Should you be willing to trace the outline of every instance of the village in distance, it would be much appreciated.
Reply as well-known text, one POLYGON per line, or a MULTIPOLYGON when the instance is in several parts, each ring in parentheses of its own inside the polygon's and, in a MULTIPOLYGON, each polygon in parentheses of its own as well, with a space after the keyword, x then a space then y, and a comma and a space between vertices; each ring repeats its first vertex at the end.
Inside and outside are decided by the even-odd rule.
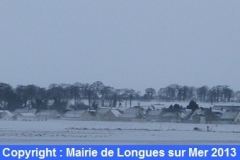
POLYGON ((143 95, 132 89, 114 89, 113 87, 105 86, 101 81, 97 81, 92 84, 75 83, 73 84, 51 84, 48 89, 42 88, 35 85, 26 85, 28 86, 19 85, 15 88, 5 83, 0 83, 0 98, 1 102, 0 119, 5 120, 38 121, 53 119, 75 120, 88 121, 137 121, 142 122, 146 121, 157 122, 172 122, 195 123, 238 124, 240 120, 239 92, 235 92, 226 85, 218 85, 209 89, 208 86, 196 87, 181 86, 176 84, 170 85, 164 88, 160 88, 157 93, 153 88, 146 88, 143 95))

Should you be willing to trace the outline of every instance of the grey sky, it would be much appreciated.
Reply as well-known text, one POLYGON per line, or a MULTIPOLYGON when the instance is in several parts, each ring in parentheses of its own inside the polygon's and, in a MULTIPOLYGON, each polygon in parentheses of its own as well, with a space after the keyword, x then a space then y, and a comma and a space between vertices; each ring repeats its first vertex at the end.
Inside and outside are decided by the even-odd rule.
POLYGON ((0 81, 16 86, 18 84, 34 84, 45 87, 52 83, 72 83, 77 82, 90 83, 100 80, 105 84, 118 88, 131 88, 142 91, 148 87, 161 88, 173 83, 198 87, 205 84, 209 86, 224 84, 228 85, 235 90, 240 90, 239 62, 240 58, 240 0, 234 0, 181 0, 163 0, 159 1, 155 0, 148 1, 138 0, 120 0, 116 1, 110 0, 95 1, 91 0, 74 1, 52 0, 33 0, 17 1, 1 0, 0 5, 0 70, 0 81))

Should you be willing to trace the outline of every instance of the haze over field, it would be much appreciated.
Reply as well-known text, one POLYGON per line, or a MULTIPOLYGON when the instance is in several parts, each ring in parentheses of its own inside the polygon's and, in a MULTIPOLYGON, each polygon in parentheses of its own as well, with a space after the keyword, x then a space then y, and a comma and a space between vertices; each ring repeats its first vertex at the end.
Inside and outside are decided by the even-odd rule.
POLYGON ((0 55, 1 81, 15 86, 19 84, 25 85, 34 84, 45 87, 52 83, 72 83, 77 82, 92 83, 98 80, 117 88, 130 88, 143 91, 148 87, 157 88, 175 83, 182 85, 194 86, 199 87, 203 85, 228 85, 236 90, 240 90, 240 77, 238 73, 239 68, 240 32, 239 10, 240 2, 236 0, 226 1, 222 0, 216 1, 207 0, 199 1, 155 1, 132 0, 128 1, 113 1, 109 0, 99 1, 74 1, 40 0, 42 1, 0 1, 0 18, 1 22, 0 31, 0 55))

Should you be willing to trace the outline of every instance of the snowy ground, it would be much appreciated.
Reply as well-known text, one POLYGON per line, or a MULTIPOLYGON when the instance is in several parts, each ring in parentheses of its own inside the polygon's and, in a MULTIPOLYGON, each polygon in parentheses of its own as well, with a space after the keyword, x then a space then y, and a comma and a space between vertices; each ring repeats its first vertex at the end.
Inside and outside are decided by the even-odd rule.
POLYGON ((46 121, 0 121, 0 144, 214 144, 240 144, 240 125, 193 124, 171 123, 147 122, 113 122, 91 121, 78 121, 56 120, 50 120, 46 121), (207 127, 208 125, 211 131, 207 132, 207 127), (201 129, 197 131, 193 129, 196 127, 201 129))

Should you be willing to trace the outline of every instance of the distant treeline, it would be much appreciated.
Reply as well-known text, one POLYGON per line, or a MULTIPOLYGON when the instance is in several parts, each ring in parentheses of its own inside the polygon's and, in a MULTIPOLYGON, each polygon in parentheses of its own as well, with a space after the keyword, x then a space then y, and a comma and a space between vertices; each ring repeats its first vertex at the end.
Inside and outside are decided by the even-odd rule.
POLYGON ((27 85, 19 85, 15 88, 8 84, 4 83, 0 83, 0 108, 4 109, 13 110, 20 107, 30 107, 38 109, 55 109, 59 111, 63 111, 69 104, 70 99, 73 103, 70 107, 77 109, 85 109, 91 107, 104 106, 115 107, 122 104, 122 102, 127 103, 131 106, 132 100, 145 101, 153 100, 164 101, 188 101, 192 100, 204 102, 221 102, 240 101, 240 91, 234 92, 231 88, 226 85, 218 85, 211 88, 207 86, 198 87, 180 86, 182 85, 173 84, 163 88, 159 88, 157 92, 154 88, 146 88, 144 93, 142 94, 138 91, 131 89, 126 88, 124 89, 116 89, 112 87, 104 85, 101 81, 97 81, 91 84, 78 82, 73 84, 52 84, 47 88, 43 88, 33 84, 27 85), (84 104, 80 101, 84 99, 88 100, 88 104, 84 104))

